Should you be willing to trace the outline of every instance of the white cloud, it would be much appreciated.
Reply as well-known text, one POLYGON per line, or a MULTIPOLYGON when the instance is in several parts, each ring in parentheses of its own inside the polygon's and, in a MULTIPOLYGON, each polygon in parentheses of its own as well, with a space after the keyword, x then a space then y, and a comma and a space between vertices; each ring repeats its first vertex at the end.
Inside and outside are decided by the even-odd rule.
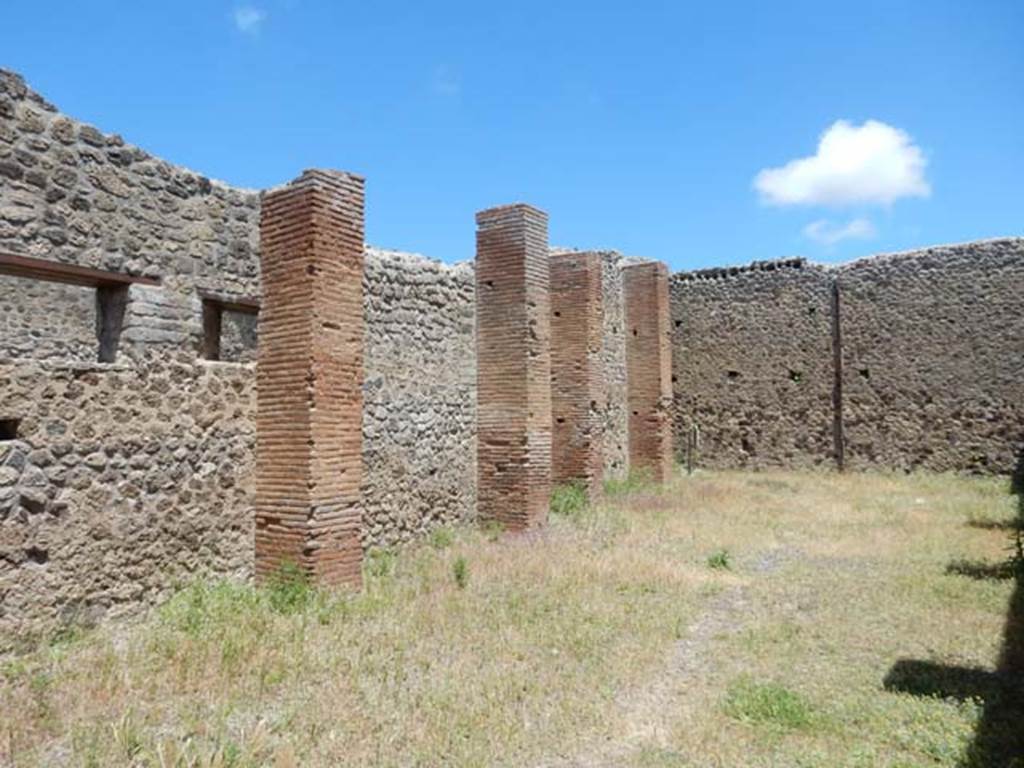
POLYGON ((247 34, 256 34, 267 17, 266 11, 250 6, 243 6, 235 9, 233 16, 234 23, 238 30, 247 34))
POLYGON ((878 121, 869 119, 860 127, 839 119, 822 134, 815 155, 793 160, 783 166, 761 170, 754 180, 754 186, 764 202, 777 205, 839 205, 872 203, 887 205, 902 197, 927 197, 932 191, 924 175, 927 162, 921 149, 915 145, 908 133, 878 121))
POLYGON ((844 224, 837 224, 824 219, 815 221, 804 227, 803 234, 810 239, 827 246, 832 246, 844 240, 851 239, 870 239, 876 236, 877 232, 872 222, 865 218, 856 218, 844 224))

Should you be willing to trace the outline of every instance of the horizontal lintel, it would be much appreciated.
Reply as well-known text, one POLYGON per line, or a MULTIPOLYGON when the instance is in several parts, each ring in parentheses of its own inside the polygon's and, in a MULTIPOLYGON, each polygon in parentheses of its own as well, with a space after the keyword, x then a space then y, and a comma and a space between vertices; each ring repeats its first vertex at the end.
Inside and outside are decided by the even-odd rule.
POLYGON ((46 281, 96 287, 136 284, 155 286, 161 285, 159 279, 85 267, 0 251, 0 274, 46 281))
POLYGON ((219 293, 210 291, 200 290, 199 295, 202 300, 214 303, 223 309, 244 313, 257 314, 260 309, 260 303, 259 299, 251 297, 219 293))

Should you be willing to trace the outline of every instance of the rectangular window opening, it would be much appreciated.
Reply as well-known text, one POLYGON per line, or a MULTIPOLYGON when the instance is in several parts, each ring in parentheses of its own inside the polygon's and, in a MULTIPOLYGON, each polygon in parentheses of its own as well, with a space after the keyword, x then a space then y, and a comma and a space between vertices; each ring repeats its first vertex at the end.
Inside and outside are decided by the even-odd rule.
POLYGON ((222 315, 222 306, 214 300, 203 299, 202 306, 203 340, 202 355, 206 360, 220 361, 220 342, 222 315))
POLYGON ((94 362, 97 358, 97 340, 98 314, 95 288, 40 279, 29 276, 15 276, 0 273, 0 295, 4 296, 0 304, 0 358, 24 360, 71 361, 78 363, 94 362))
POLYGON ((2 418, 0 421, 0 441, 8 441, 17 440, 19 435, 20 419, 10 418, 2 418))
POLYGON ((203 324, 202 357, 207 360, 229 362, 247 363, 256 361, 259 304, 253 300, 241 299, 232 300, 218 297, 206 296, 202 300, 203 324))
POLYGON ((99 362, 115 363, 128 300, 128 285, 103 285, 96 288, 96 333, 99 346, 97 358, 99 362))
POLYGON ((128 287, 134 283, 159 286, 159 279, 102 270, 0 251, 0 292, 9 300, 0 304, 0 357, 85 362, 111 362, 115 361, 127 301, 128 287))

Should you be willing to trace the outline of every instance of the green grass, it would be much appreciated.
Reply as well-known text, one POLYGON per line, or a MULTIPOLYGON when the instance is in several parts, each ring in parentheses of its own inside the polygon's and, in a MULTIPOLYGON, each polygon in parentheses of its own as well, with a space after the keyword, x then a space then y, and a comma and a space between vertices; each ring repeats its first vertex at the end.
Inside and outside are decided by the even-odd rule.
POLYGON ((433 528, 429 535, 429 543, 436 549, 445 549, 451 546, 455 538, 455 533, 450 527, 444 526, 433 528))
POLYGON ((559 485, 553 488, 551 496, 550 511, 553 516, 571 519, 577 519, 585 513, 588 507, 588 495, 585 487, 582 483, 574 482, 567 484, 559 485))
POLYGON ((731 570, 731 559, 728 550, 724 549, 718 549, 708 556, 706 561, 709 568, 716 570, 731 570))
POLYGON ((727 715, 741 722, 787 729, 799 729, 811 727, 812 719, 812 711, 810 705, 800 695, 776 683, 758 683, 748 678, 743 677, 731 684, 727 692, 723 707, 727 715))
POLYGON ((661 489, 652 482, 649 472, 632 470, 628 474, 610 477, 604 480, 603 489, 605 497, 609 498, 624 497, 638 492, 647 491, 655 492, 661 489))
POLYGON ((455 559, 453 566, 453 577, 455 582, 459 589, 464 589, 468 586, 469 580, 469 570, 468 563, 465 557, 460 556, 455 559))
POLYGON ((557 490, 549 528, 542 536, 505 537, 493 526, 438 527, 416 545, 367 552, 362 591, 317 589, 291 568, 261 586, 230 580, 198 580, 140 619, 72 631, 0 659, 0 765, 149 766, 539 766, 561 755, 585 765, 976 768, 1004 764, 1005 737, 974 744, 995 689, 972 690, 973 680, 999 663, 1007 609, 1016 581, 990 569, 964 575, 949 564, 1005 564, 1016 506, 1002 479, 884 474, 721 473, 705 471, 658 489, 635 477, 611 482, 606 500, 581 506, 576 490, 557 490))

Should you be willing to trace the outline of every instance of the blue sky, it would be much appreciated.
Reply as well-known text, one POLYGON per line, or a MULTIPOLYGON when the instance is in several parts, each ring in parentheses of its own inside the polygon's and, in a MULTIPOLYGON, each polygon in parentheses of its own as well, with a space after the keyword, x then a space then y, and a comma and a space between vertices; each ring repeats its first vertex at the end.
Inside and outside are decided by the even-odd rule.
POLYGON ((475 210, 522 200, 549 211, 552 244, 606 248, 656 258, 682 269, 801 254, 823 262, 930 244, 1024 233, 1024 1, 898 2, 566 2, 464 3, 298 0, 31 3, 7 1, 0 65, 13 68, 66 113, 122 135, 157 155, 233 184, 259 188, 287 181, 306 167, 335 167, 367 175, 367 241, 452 261, 473 257, 475 210))

